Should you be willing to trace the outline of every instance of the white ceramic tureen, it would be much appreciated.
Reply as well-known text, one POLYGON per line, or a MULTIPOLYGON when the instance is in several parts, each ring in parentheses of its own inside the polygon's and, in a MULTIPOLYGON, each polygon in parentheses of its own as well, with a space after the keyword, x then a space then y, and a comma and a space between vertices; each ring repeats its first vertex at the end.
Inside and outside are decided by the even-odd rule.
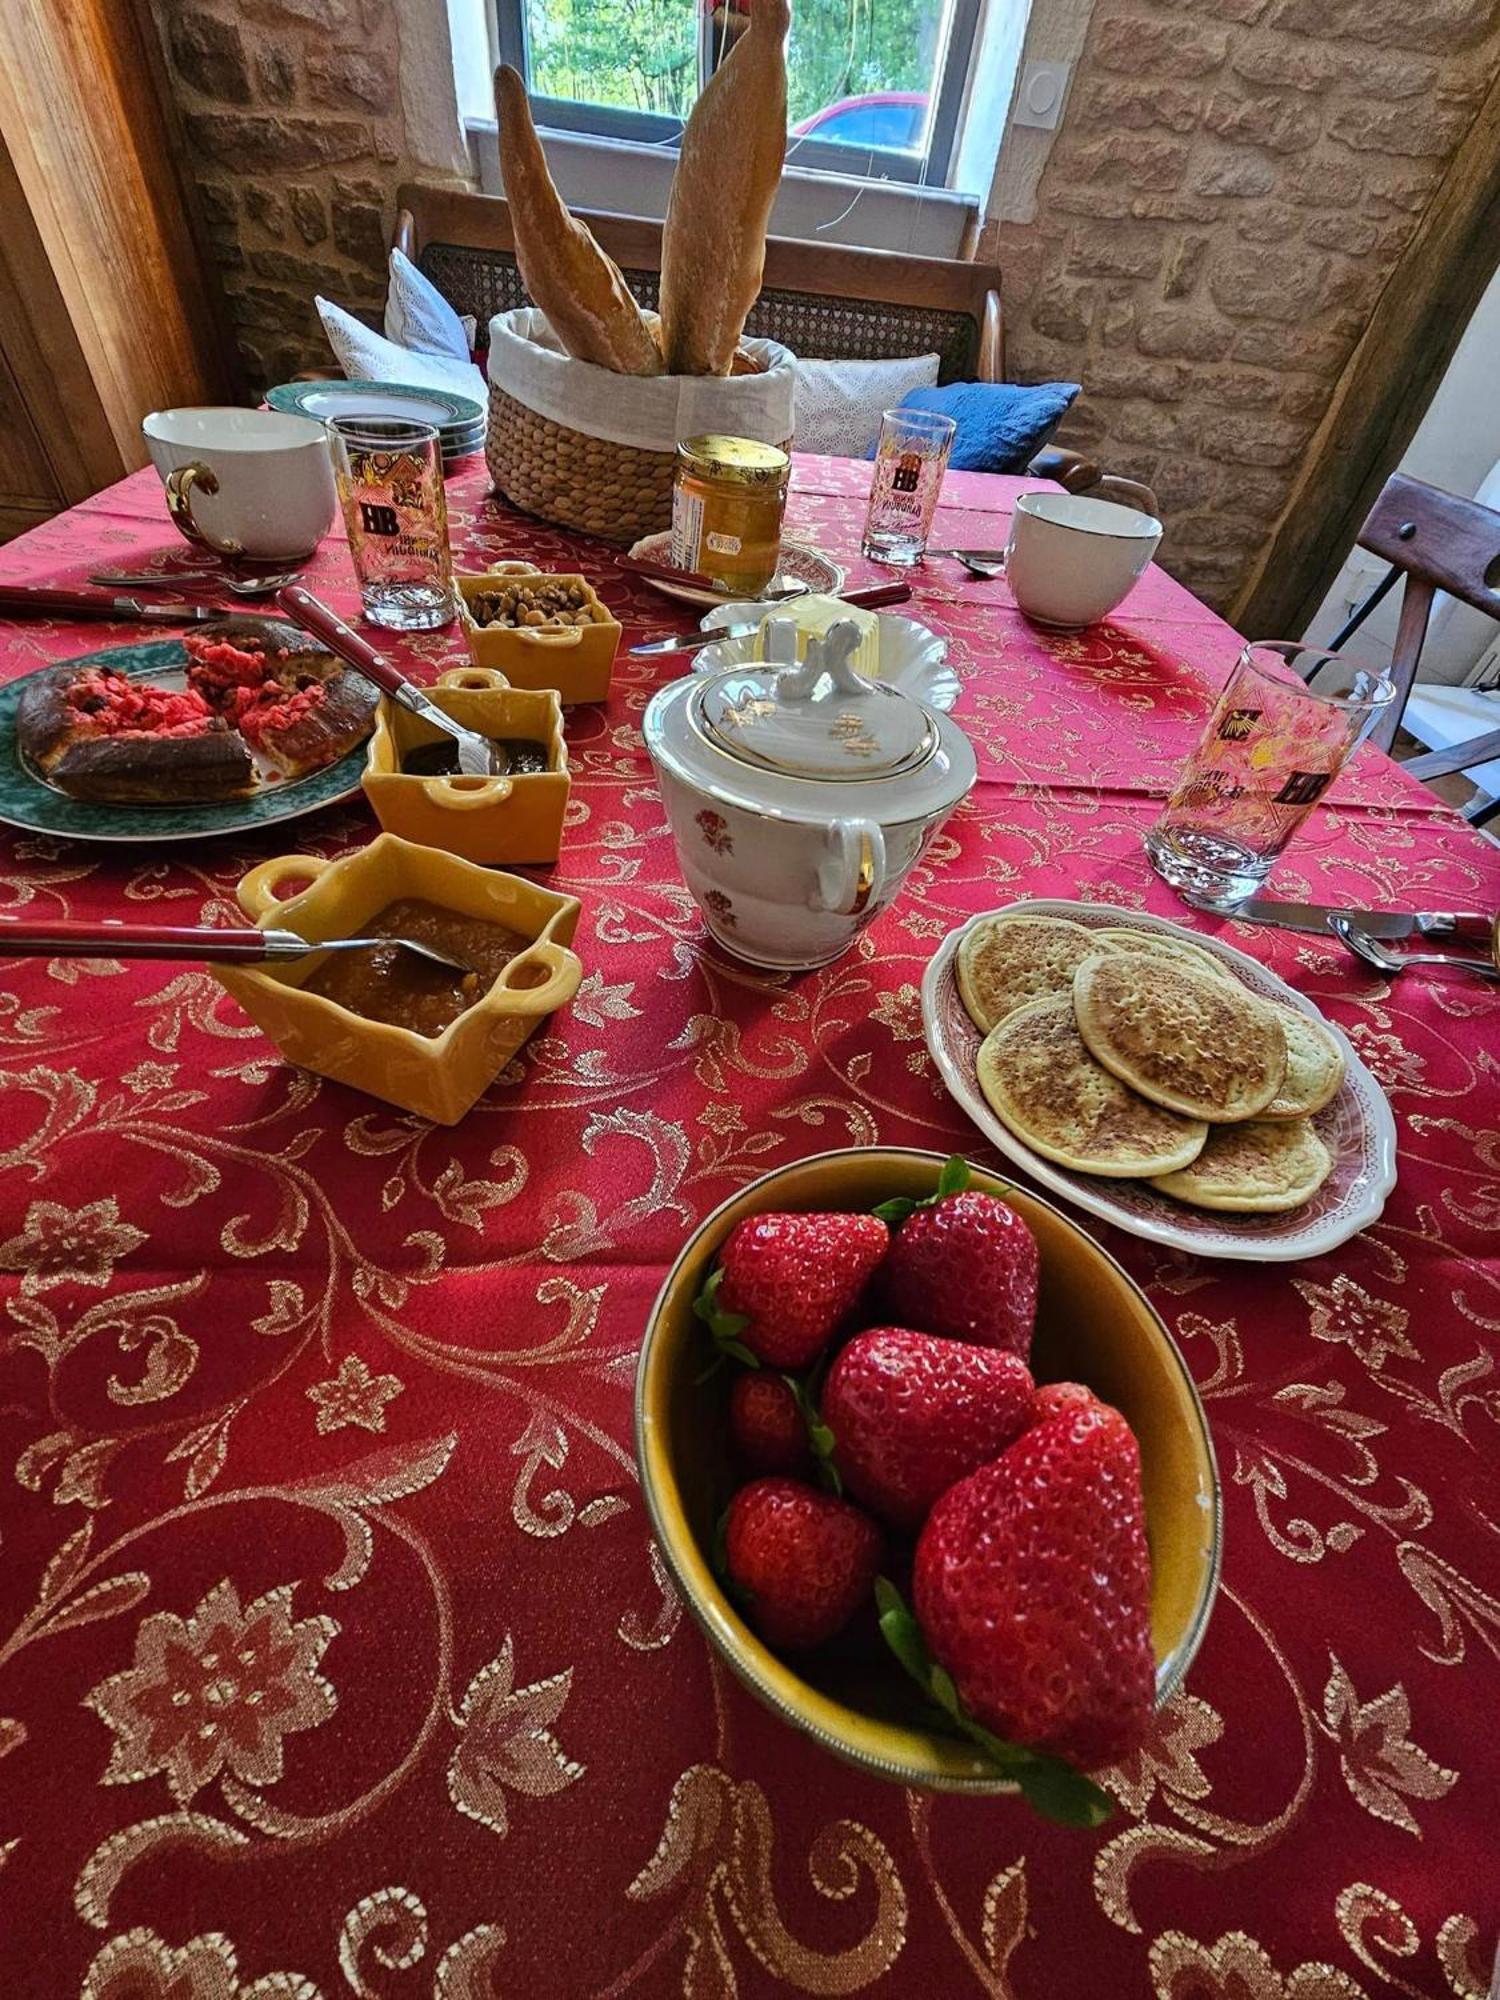
POLYGON ((645 712, 644 734, 666 805, 683 874, 716 939, 732 954, 769 969, 802 970, 833 961, 894 897, 927 844, 975 783, 976 759, 968 739, 950 717, 883 683, 864 678, 848 662, 860 634, 846 622, 810 643, 806 664, 795 665, 796 630, 791 621, 775 620, 767 626, 767 660, 706 676, 691 675, 659 691, 645 712))

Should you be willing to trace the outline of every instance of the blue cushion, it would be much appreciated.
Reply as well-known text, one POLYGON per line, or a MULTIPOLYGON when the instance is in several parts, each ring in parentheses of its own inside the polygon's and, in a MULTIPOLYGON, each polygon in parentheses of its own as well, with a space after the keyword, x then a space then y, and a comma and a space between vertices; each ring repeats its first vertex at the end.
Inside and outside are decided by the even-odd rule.
POLYGON ((966 382, 909 391, 900 407, 939 413, 953 418, 958 427, 949 463, 953 469, 1005 473, 1023 473, 1032 457, 1044 445, 1081 390, 1078 384, 1051 383, 1028 386, 966 382))

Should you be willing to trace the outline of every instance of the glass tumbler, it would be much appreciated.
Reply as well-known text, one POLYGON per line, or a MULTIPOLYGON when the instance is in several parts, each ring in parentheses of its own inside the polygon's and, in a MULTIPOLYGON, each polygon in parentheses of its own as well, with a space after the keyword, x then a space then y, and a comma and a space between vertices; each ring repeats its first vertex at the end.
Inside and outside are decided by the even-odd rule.
POLYGON ((396 630, 425 630, 448 624, 456 614, 439 432, 431 425, 399 418, 337 417, 329 425, 336 480, 365 618, 374 624, 396 630))
POLYGON ((955 421, 942 415, 916 410, 893 410, 884 413, 876 451, 870 498, 861 546, 864 557, 890 564, 909 567, 919 561, 925 552, 956 430, 955 421))
POLYGON ((1247 644, 1162 814, 1144 840, 1152 865, 1190 904, 1229 911, 1261 888, 1282 852, 1396 692, 1391 681, 1376 671, 1291 641, 1247 644))

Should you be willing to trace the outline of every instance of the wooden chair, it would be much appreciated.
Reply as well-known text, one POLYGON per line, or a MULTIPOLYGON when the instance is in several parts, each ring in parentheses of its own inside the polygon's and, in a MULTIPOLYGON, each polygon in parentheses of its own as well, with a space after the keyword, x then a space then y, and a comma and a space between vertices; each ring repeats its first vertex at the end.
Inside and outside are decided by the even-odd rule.
MULTIPOLYGON (((780 340, 801 357, 882 359, 938 352, 940 381, 1003 379, 1004 349, 999 270, 981 264, 771 237, 767 244, 764 287, 746 325, 749 335, 780 340)), ((493 315, 529 303, 516 266, 512 225, 505 199, 408 183, 397 189, 399 212, 393 241, 462 314, 471 313, 484 328, 493 315)), ((618 264, 643 307, 658 304, 662 225, 636 217, 579 210, 579 215, 618 264)))
MULTIPOLYGON (((1398 581, 1405 580, 1390 672, 1398 692, 1370 736, 1372 741, 1389 752, 1394 743, 1416 678, 1434 599, 1439 589, 1500 621, 1500 512, 1398 473, 1388 481, 1357 537, 1357 545, 1387 560, 1391 569, 1330 644, 1336 652, 1398 581)), ((1495 756, 1495 732, 1454 748, 1410 760, 1405 767, 1423 780, 1470 767, 1495 756)))

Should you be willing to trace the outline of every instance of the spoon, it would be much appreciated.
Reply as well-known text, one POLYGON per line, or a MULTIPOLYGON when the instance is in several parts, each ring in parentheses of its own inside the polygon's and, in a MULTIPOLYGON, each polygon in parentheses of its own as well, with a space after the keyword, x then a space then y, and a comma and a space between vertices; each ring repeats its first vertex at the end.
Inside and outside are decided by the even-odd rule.
POLYGON ((457 743, 459 770, 465 776, 506 776, 510 769, 510 756, 485 737, 458 724, 393 662, 378 652, 308 591, 294 584, 277 591, 276 606, 288 619, 315 636, 404 708, 457 743))
POLYGON ((473 968, 429 946, 401 937, 375 937, 310 941, 291 931, 278 929, 195 927, 92 921, 26 921, 0 917, 0 956, 113 957, 243 962, 296 960, 312 953, 398 946, 444 971, 467 977, 473 968))
POLYGON ((178 572, 170 575, 145 573, 103 572, 91 576, 89 582, 101 586, 132 586, 171 591, 183 582, 213 583, 232 595, 247 598, 266 596, 285 586, 296 582, 302 571, 293 570, 283 573, 236 581, 215 571, 178 572))
POLYGON ((1492 980, 1500 980, 1500 964, 1453 954, 1418 953, 1399 953, 1357 928, 1346 915, 1336 914, 1329 918, 1330 928, 1351 952, 1374 969, 1392 977, 1412 966, 1440 966, 1470 972, 1492 980))

